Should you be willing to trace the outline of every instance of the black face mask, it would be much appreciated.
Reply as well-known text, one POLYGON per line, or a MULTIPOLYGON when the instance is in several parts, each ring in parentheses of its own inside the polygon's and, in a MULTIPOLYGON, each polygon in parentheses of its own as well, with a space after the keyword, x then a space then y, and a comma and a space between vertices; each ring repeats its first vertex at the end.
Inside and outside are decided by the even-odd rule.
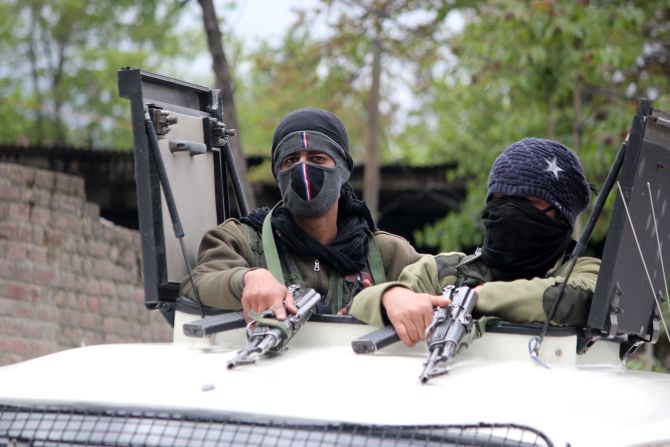
POLYGON ((571 241, 572 228, 568 223, 552 218, 531 204, 521 199, 506 198, 490 203, 483 212, 482 220, 487 232, 481 254, 483 260, 490 269, 495 280, 528 279, 545 275, 548 271, 564 253, 571 241))

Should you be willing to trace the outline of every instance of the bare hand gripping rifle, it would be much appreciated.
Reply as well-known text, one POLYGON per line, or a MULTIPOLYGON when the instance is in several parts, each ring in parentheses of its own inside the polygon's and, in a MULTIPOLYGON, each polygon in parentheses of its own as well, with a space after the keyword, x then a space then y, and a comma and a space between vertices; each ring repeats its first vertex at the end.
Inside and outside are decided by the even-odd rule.
MULTIPOLYGON (((424 363, 424 367, 420 377, 421 382, 425 383, 433 377, 447 373, 447 363, 458 350, 464 338, 473 328, 472 312, 475 306, 478 296, 468 286, 456 287, 451 285, 444 288, 443 295, 451 299, 451 304, 447 307, 439 307, 435 309, 433 319, 430 325, 426 330, 426 337, 429 350, 429 357, 424 363)), ((358 338, 352 341, 352 348, 357 353, 372 353, 400 340, 393 326, 389 325, 358 338)))
POLYGON ((421 383, 425 383, 433 377, 448 373, 447 363, 458 350, 464 338, 473 328, 472 312, 475 306, 478 296, 472 289, 466 286, 461 287, 447 286, 442 294, 450 297, 451 303, 447 308, 439 307, 435 309, 432 323, 426 330, 426 335, 429 351, 429 357, 424 363, 424 367, 420 377, 421 383))
POLYGON ((286 345, 310 317, 321 299, 321 295, 312 289, 291 285, 289 289, 294 297, 298 313, 288 315, 286 320, 276 320, 271 309, 260 315, 253 311, 248 312, 252 320, 247 326, 247 346, 238 352, 236 356, 227 363, 227 368, 231 369, 239 365, 255 363, 257 359, 263 355, 279 354, 284 351, 286 345))

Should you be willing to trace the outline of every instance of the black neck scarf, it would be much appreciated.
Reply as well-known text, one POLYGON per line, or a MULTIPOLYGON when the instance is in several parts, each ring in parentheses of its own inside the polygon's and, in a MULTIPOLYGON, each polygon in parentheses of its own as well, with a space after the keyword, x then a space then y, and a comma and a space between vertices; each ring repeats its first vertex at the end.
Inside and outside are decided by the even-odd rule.
MULTIPOLYGON (((278 207, 273 212, 271 223, 276 234, 291 247, 300 254, 326 262, 337 271, 344 275, 357 273, 363 270, 367 264, 368 251, 367 230, 374 231, 375 227, 369 210, 364 202, 357 199, 353 190, 347 182, 341 190, 338 208, 338 233, 334 241, 326 246, 308 236, 295 222, 286 208, 278 207)), ((254 210, 246 217, 240 218, 241 222, 249 225, 257 231, 261 231, 263 222, 270 210, 266 207, 254 210)))
POLYGON ((494 280, 502 280, 527 279, 544 276, 548 271, 565 252, 571 241, 572 227, 567 223, 550 217, 526 201, 512 198, 507 198, 488 204, 482 215, 482 220, 487 232, 481 254, 483 262, 490 268, 494 280))

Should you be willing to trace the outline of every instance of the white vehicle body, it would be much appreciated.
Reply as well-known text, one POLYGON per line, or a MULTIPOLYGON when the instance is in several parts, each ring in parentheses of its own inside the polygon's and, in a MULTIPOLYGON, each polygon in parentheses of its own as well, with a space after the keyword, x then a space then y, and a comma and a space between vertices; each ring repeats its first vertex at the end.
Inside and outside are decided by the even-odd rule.
MULTIPOLYGON (((149 409, 159 413, 207 412, 224 415, 246 415, 250 418, 293 419, 323 423, 348 423, 366 426, 408 426, 498 424, 527 426, 544 434, 553 444, 540 443, 535 432, 509 433, 510 427, 502 429, 506 436, 517 436, 530 445, 613 446, 670 445, 670 375, 629 370, 618 362, 618 344, 605 341, 598 342, 584 355, 575 355, 576 336, 546 337, 541 356, 552 368, 543 368, 528 356, 528 335, 487 333, 453 359, 448 375, 436 377, 424 385, 417 380, 428 351, 424 344, 410 349, 399 343, 371 355, 353 353, 349 341, 374 329, 361 324, 307 323, 291 342, 288 350, 280 356, 260 359, 257 363, 227 370, 226 363, 246 342, 242 328, 202 340, 177 337, 174 344, 126 344, 83 347, 0 368, 0 405, 100 408, 131 411, 149 409)), ((10 416, 4 411, 0 417, 0 445, 10 416)), ((173 445, 168 442, 145 445, 173 445)))

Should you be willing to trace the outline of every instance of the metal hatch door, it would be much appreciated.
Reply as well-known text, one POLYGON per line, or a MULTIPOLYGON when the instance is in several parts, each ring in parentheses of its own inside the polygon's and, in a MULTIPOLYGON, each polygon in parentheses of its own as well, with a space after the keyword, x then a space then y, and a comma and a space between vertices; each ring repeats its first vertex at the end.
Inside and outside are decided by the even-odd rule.
POLYGON ((141 233, 145 304, 150 309, 160 308, 170 322, 179 293, 179 284, 187 275, 186 260, 191 267, 195 265, 198 247, 204 233, 231 216, 228 188, 229 178, 236 196, 238 214, 246 214, 246 208, 227 140, 227 130, 221 121, 222 107, 219 91, 135 69, 128 68, 118 71, 118 83, 121 96, 130 100, 134 147, 140 233, 141 233), (174 198, 174 213, 178 216, 183 232, 185 255, 181 250, 179 239, 175 236, 176 228, 168 194, 174 198), (155 131, 160 157, 153 150, 151 134, 155 131), (162 171, 166 184, 161 185, 162 171), (151 126, 147 126, 147 114, 151 121, 151 126))

